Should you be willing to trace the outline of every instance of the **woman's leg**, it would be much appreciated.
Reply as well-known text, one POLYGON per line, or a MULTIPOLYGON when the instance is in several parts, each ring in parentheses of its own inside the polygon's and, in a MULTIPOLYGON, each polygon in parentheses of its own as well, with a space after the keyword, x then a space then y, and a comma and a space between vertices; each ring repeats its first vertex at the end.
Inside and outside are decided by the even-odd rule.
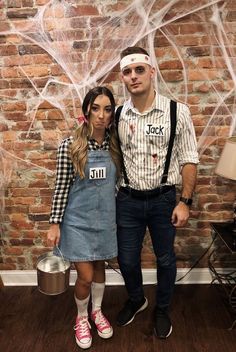
POLYGON ((98 335, 103 338, 110 338, 113 334, 113 330, 110 324, 106 318, 103 314, 101 308, 103 298, 105 287, 105 265, 104 261, 97 261, 95 262, 94 263, 94 272, 93 281, 91 286, 92 304, 92 310, 91 317, 95 324, 97 329, 98 335))
POLYGON ((95 311, 102 308, 101 307, 105 288, 105 262, 103 261, 96 261, 92 264, 94 264, 94 270, 93 281, 91 286, 92 304, 92 311, 95 311))
POLYGON ((75 297, 80 300, 87 298, 90 294, 92 279, 93 281, 94 269, 93 262, 77 262, 75 263, 74 263, 77 273, 77 279, 75 285, 75 297))
POLYGON ((75 285, 75 300, 77 307, 78 312, 77 314, 76 323, 74 328, 76 332, 75 336, 78 346, 84 349, 89 348, 92 342, 92 338, 90 332, 91 327, 88 321, 88 306, 90 295, 91 285, 94 271, 93 267, 93 263, 89 262, 77 262, 74 263, 77 273, 77 279, 75 285))

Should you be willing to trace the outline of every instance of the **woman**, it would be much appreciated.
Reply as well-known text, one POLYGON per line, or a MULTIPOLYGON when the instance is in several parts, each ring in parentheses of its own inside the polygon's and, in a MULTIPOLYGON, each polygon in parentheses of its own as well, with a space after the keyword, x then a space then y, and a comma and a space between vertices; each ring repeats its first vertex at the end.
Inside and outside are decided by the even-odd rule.
MULTIPOLYGON (((63 140, 58 150, 57 169, 57 175, 50 219, 51 224, 47 238, 49 246, 57 245, 64 258, 74 263, 77 273, 77 279, 75 285, 75 300, 78 310, 75 327, 75 336, 78 346, 84 349, 90 347, 92 342, 91 329, 88 319, 88 305, 91 293, 92 306, 91 319, 95 324, 99 336, 106 339, 113 335, 113 330, 110 324, 101 311, 101 307, 105 286, 105 260, 116 257, 117 253, 115 209, 115 188, 116 180, 120 170, 120 157, 114 124, 115 101, 111 91, 105 87, 97 87, 90 90, 85 97, 82 106, 83 116, 79 117, 80 125, 76 131, 75 136, 63 140)), ((57 248, 55 252, 60 255, 57 248)))

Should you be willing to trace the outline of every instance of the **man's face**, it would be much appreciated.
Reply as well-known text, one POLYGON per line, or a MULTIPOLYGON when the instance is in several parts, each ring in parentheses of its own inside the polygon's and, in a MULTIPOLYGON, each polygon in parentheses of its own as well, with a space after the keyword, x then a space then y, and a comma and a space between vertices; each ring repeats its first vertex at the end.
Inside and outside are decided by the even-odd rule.
POLYGON ((152 85, 152 80, 155 70, 154 68, 147 64, 143 63, 133 63, 135 64, 131 64, 124 67, 121 73, 121 78, 130 94, 133 95, 141 95, 149 91, 152 85))

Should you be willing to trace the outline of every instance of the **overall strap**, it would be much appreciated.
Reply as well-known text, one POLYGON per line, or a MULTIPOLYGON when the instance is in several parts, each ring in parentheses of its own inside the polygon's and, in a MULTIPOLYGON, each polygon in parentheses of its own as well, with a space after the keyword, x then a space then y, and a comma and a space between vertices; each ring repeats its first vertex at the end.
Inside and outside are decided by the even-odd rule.
POLYGON ((173 147, 175 135, 176 133, 176 118, 177 104, 176 102, 171 100, 170 103, 170 119, 171 127, 169 143, 167 152, 164 170, 161 181, 161 184, 165 184, 167 182, 169 166, 170 164, 171 155, 173 147))
POLYGON ((117 134, 119 150, 121 155, 121 164, 122 162, 121 168, 123 173, 124 179, 126 185, 129 185, 129 181, 127 175, 125 167, 124 162, 123 154, 121 148, 121 144, 119 136, 118 128, 120 115, 122 110, 123 106, 119 106, 116 110, 115 115, 115 123, 117 134))

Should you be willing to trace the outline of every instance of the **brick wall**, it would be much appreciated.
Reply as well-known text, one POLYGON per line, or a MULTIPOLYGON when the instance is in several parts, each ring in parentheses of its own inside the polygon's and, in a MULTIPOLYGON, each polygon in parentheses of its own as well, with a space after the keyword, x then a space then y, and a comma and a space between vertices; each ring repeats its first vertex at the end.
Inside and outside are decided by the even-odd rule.
MULTIPOLYGON (((14 26, 20 30, 35 16, 47 0, 9 0, 0 2, 0 70, 0 148, 1 196, 1 218, 0 269, 30 269, 34 267, 38 256, 45 251, 46 236, 54 181, 56 150, 61 139, 68 134, 68 126, 73 129, 75 112, 79 112, 79 99, 75 101, 75 107, 68 98, 66 104, 67 109, 66 116, 51 103, 42 100, 34 116, 31 111, 36 94, 32 81, 40 92, 50 77, 55 77, 66 83, 68 79, 60 65, 41 47, 14 33, 8 33, 14 26)), ((190 107, 198 139, 202 136, 204 142, 212 140, 205 148, 199 148, 202 153, 194 202, 188 226, 177 231, 176 250, 179 267, 190 267, 211 242, 210 221, 224 221, 232 218, 232 203, 235 197, 236 183, 214 175, 214 169, 226 138, 230 132, 231 117, 234 106, 234 91, 229 92, 235 85, 209 21, 211 9, 207 7, 200 12, 182 17, 158 31, 153 39, 160 70, 166 85, 159 79, 159 90, 169 95, 171 90, 179 100, 184 101, 185 87, 185 72, 187 81, 187 102, 190 107), (206 128, 221 97, 228 95, 226 105, 222 104, 216 112, 211 128, 206 128), (181 55, 181 59, 171 43, 176 45, 181 55), (183 71, 182 58, 187 70, 183 71)), ((78 58, 82 57, 85 43, 81 39, 86 34, 82 29, 88 18, 99 27, 99 23, 116 11, 121 11, 134 2, 130 1, 108 1, 95 1, 92 6, 90 1, 75 1, 64 20, 61 15, 60 7, 55 7, 58 24, 63 23, 62 27, 70 37, 70 43, 78 58)), ((228 46, 227 51, 235 69, 236 17, 236 1, 225 1, 222 17, 227 33, 228 46)), ((119 80, 118 69, 116 65, 104 81, 113 91, 118 102, 122 102, 123 91, 119 80)), ((149 236, 146 236, 142 257, 144 268, 151 268, 156 265, 149 236)), ((105 46, 115 46, 117 42, 103 43, 101 38, 95 44, 100 47, 104 62, 109 56, 105 46)), ((166 15, 166 19, 181 10, 184 2, 173 7, 166 15)), ((167 4, 169 1, 155 1, 156 10, 167 4)), ((123 38, 130 35, 128 27, 122 34, 123 38)), ((200 266, 206 267, 206 259, 202 259, 200 266)), ((198 1, 204 5, 210 1, 198 1)), ((53 25, 49 21, 47 25, 53 29, 53 25)))

